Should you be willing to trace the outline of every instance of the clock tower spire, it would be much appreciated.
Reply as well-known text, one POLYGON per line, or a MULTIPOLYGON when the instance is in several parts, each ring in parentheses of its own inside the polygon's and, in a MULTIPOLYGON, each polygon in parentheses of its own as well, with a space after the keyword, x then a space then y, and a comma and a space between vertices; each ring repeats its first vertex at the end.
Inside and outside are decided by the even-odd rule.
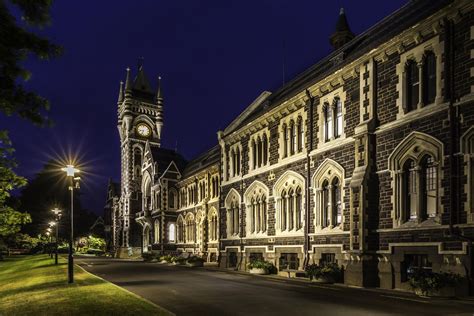
POLYGON ((141 174, 145 144, 149 143, 150 147, 160 147, 163 123, 163 100, 161 82, 161 76, 158 80, 158 88, 155 94, 153 91, 144 70, 143 64, 139 63, 135 78, 132 80, 132 70, 127 68, 125 84, 121 84, 118 101, 118 128, 121 145, 121 196, 120 200, 121 210, 120 232, 118 232, 121 237, 119 245, 124 251, 130 247, 140 247, 140 230, 135 222, 134 215, 141 210, 141 194, 140 190, 141 174))

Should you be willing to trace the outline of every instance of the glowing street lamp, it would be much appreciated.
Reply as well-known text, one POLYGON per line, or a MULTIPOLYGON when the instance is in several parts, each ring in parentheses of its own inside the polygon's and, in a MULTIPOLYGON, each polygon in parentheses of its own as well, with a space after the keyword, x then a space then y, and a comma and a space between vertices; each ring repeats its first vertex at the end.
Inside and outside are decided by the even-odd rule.
POLYGON ((59 220, 61 216, 62 212, 60 209, 56 208, 51 211, 55 214, 55 222, 52 222, 49 224, 54 223, 56 227, 56 231, 55 248, 55 263, 57 266, 58 262, 58 234, 59 224, 59 220))
POLYGON ((73 242, 74 238, 73 233, 73 196, 74 188, 79 188, 79 183, 80 177, 75 177, 75 174, 80 172, 80 170, 76 169, 74 166, 69 164, 64 168, 60 169, 66 173, 67 177, 70 178, 70 184, 69 189, 71 193, 70 197, 71 197, 70 220, 71 224, 70 231, 69 250, 68 261, 68 274, 69 278, 68 280, 69 284, 74 282, 73 267, 73 242))

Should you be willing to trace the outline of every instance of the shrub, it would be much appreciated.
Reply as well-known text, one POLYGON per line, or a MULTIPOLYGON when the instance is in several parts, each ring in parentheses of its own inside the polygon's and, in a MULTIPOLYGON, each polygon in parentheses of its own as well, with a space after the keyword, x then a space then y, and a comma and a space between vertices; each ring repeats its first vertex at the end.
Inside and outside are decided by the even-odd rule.
POLYGON ((173 256, 169 255, 163 255, 165 256, 160 256, 159 260, 162 262, 162 261, 166 261, 167 263, 171 263, 173 258, 173 256))
POLYGON ((423 295, 428 295, 441 289, 448 286, 454 286, 458 284, 463 278, 461 275, 452 273, 445 272, 437 273, 431 271, 421 270, 416 270, 409 278, 409 283, 413 290, 420 290, 423 295))
POLYGON ((185 264, 186 262, 186 258, 179 256, 174 256, 171 261, 172 263, 181 264, 185 264))
POLYGON ((306 266, 305 270, 306 274, 310 279, 311 281, 314 277, 314 279, 318 279, 324 277, 328 277, 332 278, 336 281, 340 276, 341 272, 341 268, 335 263, 330 263, 323 265, 318 265, 314 263, 313 264, 306 266))
POLYGON ((154 254, 150 252, 144 252, 143 254, 142 252, 142 257, 144 260, 145 261, 152 261, 150 260, 154 259, 154 254))
POLYGON ((248 269, 263 269, 267 271, 268 271, 272 270, 273 266, 273 264, 269 262, 259 259, 255 260, 254 260, 247 265, 248 269))

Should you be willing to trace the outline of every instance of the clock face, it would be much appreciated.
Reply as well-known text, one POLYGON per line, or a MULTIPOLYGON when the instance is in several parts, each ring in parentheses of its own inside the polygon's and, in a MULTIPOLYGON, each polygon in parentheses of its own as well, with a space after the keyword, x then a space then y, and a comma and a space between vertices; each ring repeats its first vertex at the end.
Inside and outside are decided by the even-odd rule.
POLYGON ((149 126, 145 124, 139 124, 137 127, 137 132, 140 136, 145 137, 146 137, 150 136, 151 132, 151 130, 149 126))

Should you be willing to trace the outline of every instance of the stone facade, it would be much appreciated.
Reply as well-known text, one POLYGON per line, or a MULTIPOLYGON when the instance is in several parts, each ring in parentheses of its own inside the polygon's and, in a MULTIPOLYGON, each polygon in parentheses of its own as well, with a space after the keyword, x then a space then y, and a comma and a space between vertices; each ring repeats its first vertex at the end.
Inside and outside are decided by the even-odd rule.
MULTIPOLYGON (((224 268, 244 270, 251 260, 262 258, 273 263, 280 273, 298 274, 309 263, 334 262, 343 267, 345 283, 349 285, 407 289, 407 270, 414 269, 457 272, 471 279, 473 262, 471 241, 474 236, 474 155, 473 4, 469 1, 413 1, 361 35, 341 37, 334 52, 275 92, 264 92, 218 135, 218 145, 187 164, 176 152, 163 159, 159 141, 144 139, 141 174, 141 209, 134 214, 134 220, 142 225, 142 251, 188 252, 200 255, 224 268), (172 190, 174 199, 170 208, 169 194, 172 190)), ((121 221, 125 224, 127 202, 121 197, 121 221)), ((122 176, 122 196, 126 194, 127 178, 122 176)), ((132 164, 126 156, 122 163, 126 166, 132 164)), ((122 148, 129 146, 122 138, 122 148)), ((350 35, 350 30, 337 30, 350 35)))

